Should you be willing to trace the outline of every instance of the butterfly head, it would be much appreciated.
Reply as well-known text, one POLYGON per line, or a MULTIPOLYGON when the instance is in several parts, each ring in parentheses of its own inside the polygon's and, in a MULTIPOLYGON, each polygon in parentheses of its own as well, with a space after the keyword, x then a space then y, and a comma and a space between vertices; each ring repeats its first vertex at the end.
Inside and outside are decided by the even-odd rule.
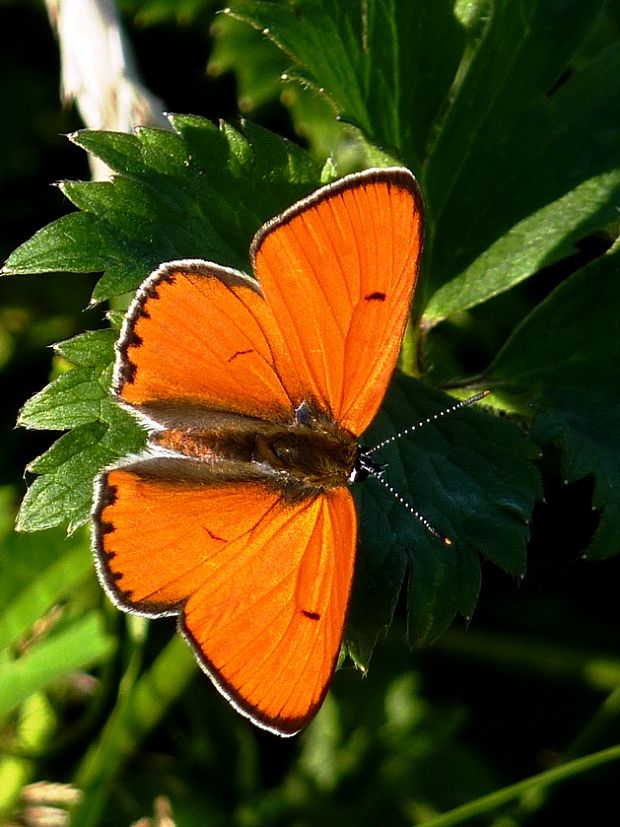
POLYGON ((377 462, 370 457, 365 446, 359 444, 357 457, 353 469, 349 478, 349 483, 362 482, 371 476, 377 478, 382 478, 385 472, 385 464, 377 462))

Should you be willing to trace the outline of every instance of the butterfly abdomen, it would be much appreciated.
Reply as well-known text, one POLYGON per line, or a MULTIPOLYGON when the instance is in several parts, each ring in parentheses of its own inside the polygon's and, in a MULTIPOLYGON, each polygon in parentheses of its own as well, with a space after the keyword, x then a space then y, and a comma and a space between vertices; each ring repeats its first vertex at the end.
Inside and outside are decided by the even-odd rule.
POLYGON ((308 425, 260 423, 236 430, 203 428, 162 430, 151 434, 151 444, 183 456, 204 461, 210 465, 216 475, 226 475, 228 469, 236 479, 261 476, 282 488, 286 497, 294 500, 315 495, 348 483, 357 461, 359 451, 354 437, 336 423, 328 420, 319 422, 315 420, 308 425))

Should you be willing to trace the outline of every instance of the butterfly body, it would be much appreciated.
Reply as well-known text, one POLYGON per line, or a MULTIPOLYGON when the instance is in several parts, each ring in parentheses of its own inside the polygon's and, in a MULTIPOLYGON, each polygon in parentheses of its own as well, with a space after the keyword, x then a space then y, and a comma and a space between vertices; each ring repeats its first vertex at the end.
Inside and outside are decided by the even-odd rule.
POLYGON ((95 483, 94 544, 99 577, 110 597, 120 608, 152 617, 174 614, 198 661, 233 706, 260 726, 281 735, 292 735, 308 723, 322 703, 336 665, 343 636, 357 550, 357 518, 349 484, 381 468, 359 452, 358 439, 377 412, 395 366, 416 278, 422 238, 422 205, 415 180, 407 169, 392 168, 353 174, 305 198, 259 229, 249 251, 255 279, 211 262, 184 259, 163 265, 144 281, 125 318, 117 348, 113 392, 150 432, 148 449, 103 471, 95 483))
POLYGON ((347 485, 354 471, 359 452, 355 438, 325 413, 305 404, 304 421, 279 424, 260 420, 252 421, 241 418, 234 424, 229 417, 226 427, 172 429, 153 432, 150 439, 151 445, 209 463, 217 474, 217 466, 225 470, 229 479, 239 481, 260 475, 282 488, 286 498, 293 502, 307 496, 323 493, 331 488, 347 485), (237 469, 236 476, 232 471, 233 466, 237 469))

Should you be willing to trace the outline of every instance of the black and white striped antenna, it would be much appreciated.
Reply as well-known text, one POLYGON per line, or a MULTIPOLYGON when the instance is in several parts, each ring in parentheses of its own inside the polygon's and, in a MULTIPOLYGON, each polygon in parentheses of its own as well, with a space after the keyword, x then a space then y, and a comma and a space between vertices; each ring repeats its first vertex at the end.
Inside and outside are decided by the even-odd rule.
POLYGON ((436 413, 419 422, 405 428, 387 438, 371 448, 365 451, 365 455, 370 455, 383 448, 387 445, 419 429, 461 409, 477 402, 489 395, 490 391, 484 390, 443 410, 436 413))
POLYGON ((376 480, 413 516, 434 536, 441 540, 446 545, 452 545, 452 540, 437 530, 424 515, 423 515, 392 486, 383 477, 384 470, 379 464, 369 459, 371 455, 388 445, 419 429, 461 409, 477 402, 489 395, 490 391, 484 390, 441 411, 419 422, 407 427, 385 439, 369 449, 365 449, 360 457, 360 466, 365 473, 376 480))

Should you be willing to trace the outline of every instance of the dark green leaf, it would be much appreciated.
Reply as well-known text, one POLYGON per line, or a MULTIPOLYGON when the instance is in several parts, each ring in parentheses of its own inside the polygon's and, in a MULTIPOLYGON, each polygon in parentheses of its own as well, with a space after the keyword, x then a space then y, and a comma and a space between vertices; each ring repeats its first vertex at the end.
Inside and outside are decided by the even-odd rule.
POLYGON ((430 543, 422 541, 412 548, 409 555, 411 568, 408 594, 409 614, 408 623, 410 645, 421 646, 431 643, 453 622, 458 608, 459 586, 458 568, 460 556, 473 557, 471 552, 458 551, 451 546, 442 546, 437 543, 434 549, 430 543))
POLYGON ((566 480, 575 480, 593 473, 595 478, 593 504, 602 511, 600 525, 587 555, 591 557, 605 557, 619 552, 620 508, 617 493, 620 488, 620 431, 617 426, 620 419, 620 338, 616 335, 617 321, 620 316, 620 249, 615 249, 576 274, 557 288, 520 326, 497 357, 489 373, 494 394, 533 415, 532 435, 541 446, 555 440, 563 449, 566 480))
MULTIPOLYGON (((540 495, 540 483, 532 461, 537 452, 521 430, 511 422, 477 410, 465 409, 420 429, 373 454, 373 459, 386 463, 386 480, 441 533, 453 542, 448 546, 432 535, 374 479, 367 480, 356 495, 361 515, 359 563, 347 634, 350 650, 357 663, 366 665, 378 634, 389 624, 401 584, 406 560, 410 560, 410 638, 417 646, 429 643, 445 629, 458 611, 470 618, 478 595, 481 578, 477 558, 479 553, 516 577, 524 574, 528 524, 535 499, 540 495)), ((369 446, 450 406, 450 398, 404 376, 398 376, 393 382, 381 412, 371 430, 363 438, 369 446)))
POLYGON ((44 454, 30 464, 29 471, 39 475, 31 484, 23 500, 18 519, 18 529, 25 531, 34 531, 66 523, 70 532, 89 521, 92 504, 93 478, 104 467, 127 454, 138 451, 145 445, 145 433, 132 416, 118 407, 110 398, 106 405, 102 405, 101 413, 105 420, 92 422, 77 427, 63 436, 44 454))
MULTIPOLYGON (((620 49, 612 46, 554 89, 568 61, 597 17, 602 4, 568 0, 562 4, 498 0, 487 31, 448 112, 422 178, 431 225, 435 228, 426 261, 430 278, 425 290, 433 291, 463 271, 500 238, 497 249, 470 274, 470 280, 483 278, 483 267, 497 266, 503 256, 505 272, 502 290, 529 274, 533 269, 564 255, 574 242, 595 227, 603 228, 611 216, 609 199, 618 185, 617 176, 606 178, 620 163, 620 113, 614 102, 620 93, 620 49), (585 183, 584 201, 566 194, 585 183)), ((432 313, 437 319, 458 308, 457 299, 452 295, 434 299, 432 313)), ((501 289, 499 273, 489 283, 489 296, 501 289)), ((481 297, 470 295, 467 304, 481 297)))
POLYGON ((276 47, 266 41, 257 31, 225 14, 220 14, 216 18, 211 29, 214 42, 209 58, 208 67, 209 75, 218 76, 232 70, 236 71, 237 89, 237 99, 241 110, 247 114, 278 97, 282 87, 281 75, 288 65, 289 61, 276 47))
POLYGON ((252 2, 236 2, 230 14, 262 31, 295 65, 287 74, 289 78, 311 86, 329 99, 340 117, 360 127, 372 142, 408 162, 414 169, 421 167, 432 126, 442 110, 466 42, 466 32, 453 13, 453 4, 445 1, 389 4, 376 0, 360 5, 349 0, 335 4, 326 0, 310 0, 294 5, 256 0, 252 2))
POLYGON ((234 70, 237 84, 237 98, 240 110, 251 115, 259 107, 279 99, 286 106, 291 115, 296 133, 307 140, 313 155, 320 158, 331 157, 346 170, 362 165, 366 156, 365 149, 351 128, 335 119, 333 109, 324 96, 309 88, 289 81, 282 94, 282 84, 287 76, 286 71, 290 66, 290 59, 271 43, 258 31, 232 17, 220 14, 210 30, 215 40, 209 59, 208 74, 217 75, 234 70))
POLYGON ((620 188, 620 114, 615 102, 620 94, 620 47, 614 45, 556 84, 598 17, 604 0, 587 4, 574 0, 559 4, 502 0, 489 4, 454 4, 449 2, 388 4, 372 0, 360 10, 358 2, 331 3, 315 0, 290 5, 262 0, 236 2, 230 14, 262 31, 295 65, 286 75, 317 88, 331 100, 339 116, 358 125, 375 145, 408 163, 419 174, 429 210, 425 265, 428 276, 421 281, 416 300, 421 310, 432 296, 424 321, 428 326, 500 293, 549 264, 572 253, 576 242, 613 221, 620 188))
POLYGON ((354 584, 346 631, 346 648, 349 655, 359 669, 366 671, 378 637, 389 628, 405 575, 407 563, 407 557, 401 542, 394 535, 390 519, 393 504, 385 501, 381 491, 371 484, 356 486, 353 491, 359 513, 360 539, 354 584))
POLYGON ((184 258, 203 258, 247 270, 249 246, 254 232, 268 219, 316 186, 320 178, 320 170, 305 152, 289 142, 250 124, 245 125, 245 136, 225 124, 219 130, 208 121, 194 116, 177 116, 170 119, 176 132, 144 128, 133 135, 87 131, 74 134, 73 141, 104 161, 120 174, 109 182, 66 182, 61 186, 68 197, 84 212, 66 216, 42 230, 13 253, 3 272, 11 274, 49 270, 106 271, 93 292, 95 302, 133 290, 162 261, 184 258))
POLYGON ((620 195, 620 171, 616 170, 593 178, 576 187, 554 202, 533 213, 513 227, 473 261, 465 270, 442 286, 432 297, 424 312, 425 324, 431 325, 472 307, 508 289, 544 267, 575 252, 575 243, 612 221, 620 195))

